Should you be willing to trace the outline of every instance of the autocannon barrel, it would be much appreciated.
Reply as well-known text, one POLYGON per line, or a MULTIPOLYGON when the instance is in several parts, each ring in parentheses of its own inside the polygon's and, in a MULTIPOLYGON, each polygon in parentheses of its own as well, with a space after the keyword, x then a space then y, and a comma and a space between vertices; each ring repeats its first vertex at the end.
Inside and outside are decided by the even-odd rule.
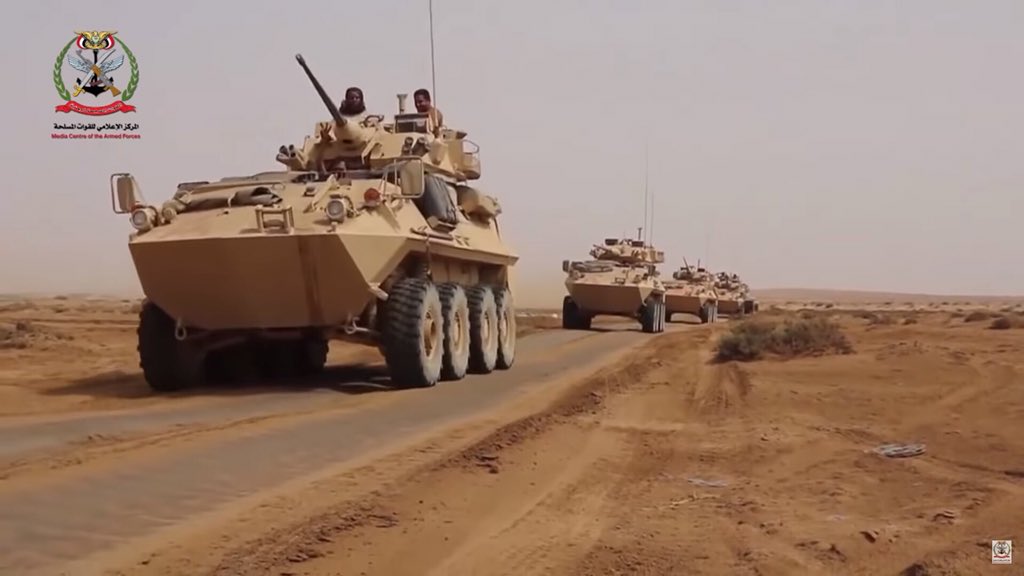
POLYGON ((347 120, 341 115, 340 111, 335 105, 317 79, 310 70, 301 54, 296 54, 296 59, 307 75, 332 116, 336 123, 342 126, 347 125, 347 120))

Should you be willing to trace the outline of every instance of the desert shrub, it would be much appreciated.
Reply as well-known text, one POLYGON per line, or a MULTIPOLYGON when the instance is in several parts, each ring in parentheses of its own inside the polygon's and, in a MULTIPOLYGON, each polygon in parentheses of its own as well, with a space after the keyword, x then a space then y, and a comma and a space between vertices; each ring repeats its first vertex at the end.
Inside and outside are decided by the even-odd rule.
POLYGON ((718 363, 732 360, 745 361, 756 360, 768 355, 790 358, 804 356, 818 356, 828 354, 848 354, 854 350, 838 323, 823 317, 788 320, 781 322, 749 320, 738 323, 718 340, 715 359, 718 363))
POLYGON ((977 310, 979 311, 974 311, 969 314, 964 318, 964 322, 975 322, 987 320, 993 316, 990 312, 977 310))
POLYGON ((891 325, 895 323, 895 318, 890 313, 880 312, 875 312, 864 310, 859 310, 852 313, 853 317, 864 320, 871 326, 887 325, 891 325))
POLYGON ((891 325, 895 323, 895 318, 889 314, 882 313, 873 315, 872 317, 868 319, 868 324, 872 326, 891 325))
POLYGON ((995 330, 1017 329, 1024 328, 1024 317, 1017 315, 1006 315, 995 318, 990 325, 989 328, 995 330))

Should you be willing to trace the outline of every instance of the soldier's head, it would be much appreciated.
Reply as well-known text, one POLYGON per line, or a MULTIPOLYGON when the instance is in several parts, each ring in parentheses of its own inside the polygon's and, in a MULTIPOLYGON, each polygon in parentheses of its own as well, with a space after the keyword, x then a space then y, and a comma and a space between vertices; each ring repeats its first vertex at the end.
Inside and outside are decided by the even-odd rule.
POLYGON ((357 87, 351 87, 346 90, 344 99, 339 107, 340 113, 348 115, 359 114, 365 111, 365 104, 362 90, 357 87))
POLYGON ((431 96, 428 90, 424 88, 414 91, 414 103, 417 111, 421 113, 428 112, 432 106, 431 96))

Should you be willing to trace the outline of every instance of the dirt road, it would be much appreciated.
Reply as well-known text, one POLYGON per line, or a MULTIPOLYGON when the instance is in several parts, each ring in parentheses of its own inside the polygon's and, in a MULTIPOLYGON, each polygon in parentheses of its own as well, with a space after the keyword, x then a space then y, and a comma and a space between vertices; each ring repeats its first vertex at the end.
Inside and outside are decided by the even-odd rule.
POLYGON ((26 423, 5 423, 0 430, 0 456, 20 456, 21 463, 7 463, 7 480, 0 484, 0 573, 27 574, 38 568, 49 574, 64 562, 87 560, 67 573, 80 574, 96 565, 86 556, 120 548, 135 549, 129 541, 204 515, 247 496, 261 494, 295 480, 307 480, 333 467, 364 456, 381 454, 424 433, 494 409, 537 386, 553 385, 575 366, 593 369, 628 347, 650 337, 632 329, 588 332, 549 331, 524 337, 514 370, 442 385, 432 389, 382 392, 383 368, 364 367, 346 375, 345 368, 326 375, 324 381, 335 380, 334 390, 233 398, 213 404, 99 414, 67 415, 26 423), (73 462, 61 461, 59 448, 74 448, 73 462), (91 441, 101 445, 91 459, 85 449, 91 441))
POLYGON ((58 410, 41 410, 51 385, 40 382, 10 394, 31 402, 6 405, 16 415, 0 419, 0 474, 0 573, 138 576, 552 574, 844 574, 922 576, 1023 572, 989 562, 992 539, 1024 539, 1024 315, 1017 314, 1006 330, 989 329, 994 313, 900 309, 893 311, 765 311, 760 317, 793 320, 805 315, 835 319, 853 342, 852 354, 742 363, 711 363, 713 344, 730 325, 675 327, 657 338, 618 328, 587 332, 541 331, 523 339, 514 371, 423 390, 381 392, 373 364, 333 370, 310 390, 235 391, 214 397, 175 397, 160 405, 129 391, 101 399, 57 396, 58 410), (873 451, 885 443, 921 443, 924 454, 892 459, 873 451))
POLYGON ((989 331, 983 326, 933 314, 912 325, 847 315, 842 320, 856 348, 852 355, 742 364, 709 364, 714 329, 699 328, 658 336, 628 362, 570 388, 552 404, 523 411, 523 416, 499 426, 501 420, 372 462, 288 494, 236 519, 187 534, 117 574, 303 575, 376 574, 400 575, 645 574, 803 574, 916 575, 1021 574, 1020 568, 990 564, 990 540, 1024 538, 1024 439, 1021 423, 1024 412, 1024 330, 989 331), (891 442, 923 442, 925 454, 890 459, 872 450, 891 442))

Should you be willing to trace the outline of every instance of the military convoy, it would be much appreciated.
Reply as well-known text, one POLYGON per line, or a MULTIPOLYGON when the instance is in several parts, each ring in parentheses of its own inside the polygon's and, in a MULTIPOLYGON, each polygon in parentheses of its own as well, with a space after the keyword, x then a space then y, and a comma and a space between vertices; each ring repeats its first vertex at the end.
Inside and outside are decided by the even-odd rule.
POLYGON ((568 294, 563 298, 562 323, 564 329, 589 330, 594 317, 600 315, 616 316, 635 319, 640 322, 642 331, 648 333, 664 332, 666 321, 665 287, 660 280, 656 265, 664 262, 664 254, 644 241, 619 238, 607 238, 602 245, 594 245, 590 252, 592 260, 579 261, 563 260, 562 269, 567 275, 565 284, 568 294))
MULTIPOLYGON (((129 252, 145 296, 137 327, 139 362, 146 380, 155 391, 178 390, 233 373, 288 377, 311 375, 324 369, 330 340, 351 341, 377 347, 385 359, 393 386, 426 388, 437 383, 513 367, 518 336, 511 277, 519 257, 499 233, 500 203, 474 184, 482 176, 478 148, 463 131, 434 125, 431 114, 405 111, 406 94, 398 94, 398 111, 388 123, 382 115, 343 116, 299 54, 296 58, 332 117, 317 123, 301 145, 280 146, 276 159, 285 169, 181 184, 160 206, 147 203, 133 174, 111 174, 111 200, 115 214, 130 214, 129 252)), ((590 330, 594 316, 605 315, 635 319, 645 333, 661 333, 675 313, 694 314, 704 323, 716 322, 719 313, 742 315, 757 311, 758 303, 735 274, 717 274, 685 264, 664 283, 656 266, 664 262, 664 253, 645 241, 610 237, 590 251, 591 260, 562 262, 567 294, 563 299, 562 328, 590 330)))
POLYGON ((115 213, 128 213, 134 230, 127 245, 145 296, 138 328, 139 362, 149 386, 161 392, 192 386, 223 370, 246 366, 277 375, 311 374, 324 368, 330 339, 352 340, 381 348, 394 385, 423 387, 477 373, 511 369, 516 355, 516 317, 509 274, 519 258, 498 231, 499 202, 473 184, 482 176, 478 150, 463 131, 444 129, 435 137, 428 113, 405 112, 405 94, 398 95, 398 112, 388 124, 382 116, 344 117, 301 58, 295 56, 330 113, 331 120, 318 122, 301 146, 281 146, 276 158, 286 169, 179 185, 172 198, 159 206, 147 204, 133 175, 125 173, 111 175, 111 195, 115 213))
POLYGON ((715 289, 714 276, 703 267, 690 265, 684 260, 684 265, 672 273, 672 279, 664 282, 666 289, 667 320, 671 321, 673 314, 688 314, 698 317, 702 323, 709 323, 717 321, 718 311, 718 295, 715 289))

